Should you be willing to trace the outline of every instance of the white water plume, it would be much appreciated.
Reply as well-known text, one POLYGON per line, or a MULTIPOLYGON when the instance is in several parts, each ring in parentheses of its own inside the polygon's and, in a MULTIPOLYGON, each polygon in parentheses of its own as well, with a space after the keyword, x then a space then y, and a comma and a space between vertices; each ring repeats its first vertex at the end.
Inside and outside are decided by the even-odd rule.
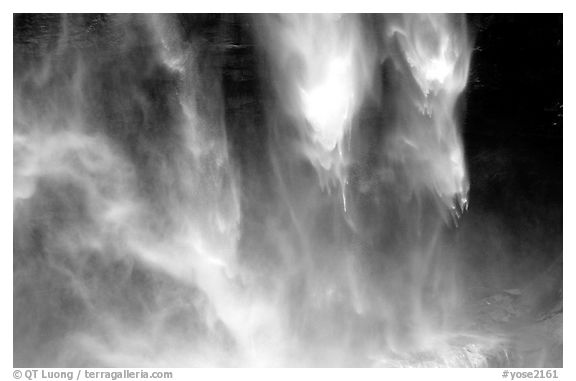
POLYGON ((390 56, 402 80, 398 81, 397 90, 395 94, 398 113, 396 129, 388 139, 385 150, 387 155, 393 160, 401 162, 415 172, 411 176, 414 182, 411 187, 416 189, 427 187, 436 192, 449 207, 456 200, 455 208, 467 208, 468 180, 460 132, 455 119, 456 103, 467 82, 469 64, 471 51, 466 33, 466 22, 461 16, 435 15, 406 15, 391 19, 386 28, 385 34, 390 44, 390 56))
POLYGON ((293 117, 301 135, 298 148, 318 169, 320 176, 328 182, 338 180, 341 184, 345 183, 348 152, 346 141, 349 137, 355 115, 370 88, 375 58, 374 54, 366 44, 359 19, 353 15, 297 14, 299 15, 271 15, 264 18, 265 31, 262 35, 274 65, 273 70, 277 80, 277 91, 285 112, 293 117))

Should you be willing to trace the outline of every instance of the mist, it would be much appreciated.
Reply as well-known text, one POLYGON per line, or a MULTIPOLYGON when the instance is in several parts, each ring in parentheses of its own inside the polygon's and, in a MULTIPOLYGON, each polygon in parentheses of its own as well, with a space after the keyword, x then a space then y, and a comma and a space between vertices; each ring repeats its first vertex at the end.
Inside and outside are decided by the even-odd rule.
MULTIPOLYGON (((14 254, 14 365, 29 367, 514 367, 562 366, 562 293, 561 202, 532 199, 513 167, 522 149, 490 147, 481 131, 492 132, 474 105, 483 103, 482 53, 492 19, 471 15, 284 14, 278 15, 14 15, 14 254), (494 197, 495 189, 506 189, 515 196, 494 197)), ((562 181, 553 173, 544 178, 546 163, 532 177, 562 181)))

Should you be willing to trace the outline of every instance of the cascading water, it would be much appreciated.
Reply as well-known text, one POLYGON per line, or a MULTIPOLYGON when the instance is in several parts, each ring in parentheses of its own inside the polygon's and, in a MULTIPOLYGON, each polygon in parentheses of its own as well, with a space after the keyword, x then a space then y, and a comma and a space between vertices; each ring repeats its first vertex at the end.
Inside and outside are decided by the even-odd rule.
MULTIPOLYGON (((291 329, 302 336, 301 346, 315 346, 314 353, 322 353, 322 348, 336 348, 363 358, 360 363, 400 364, 413 353, 438 350, 447 313, 454 320, 458 296, 453 260, 443 245, 442 236, 451 211, 456 219, 465 207, 468 187, 461 139, 454 119, 456 99, 465 86, 470 53, 463 19, 441 15, 390 17, 374 20, 376 33, 363 29, 360 15, 275 15, 265 18, 261 35, 272 64, 271 74, 280 106, 273 116, 277 121, 272 153, 277 181, 280 185, 281 215, 289 215, 294 237, 275 241, 299 242, 285 261, 301 268, 292 284, 285 284, 288 299, 281 304, 293 306, 284 314, 292 317, 291 329), (365 123, 358 116, 364 99, 379 110, 387 107, 389 122, 365 123), (389 76, 387 87, 383 76, 389 76)), ((314 361, 331 363, 335 359, 323 358, 314 361)), ((276 276, 284 282, 286 275, 276 276)))
POLYGON ((471 48, 464 17, 449 15, 277 15, 245 16, 257 46, 240 41, 229 18, 212 16, 50 16, 37 16, 43 28, 39 39, 34 28, 20 30, 14 49, 14 360, 19 366, 484 366, 500 349, 502 338, 470 328, 454 241, 459 218, 467 207, 469 186, 463 146, 456 117, 457 99, 466 86, 471 48), (246 56, 259 57, 258 64, 246 64, 246 56))

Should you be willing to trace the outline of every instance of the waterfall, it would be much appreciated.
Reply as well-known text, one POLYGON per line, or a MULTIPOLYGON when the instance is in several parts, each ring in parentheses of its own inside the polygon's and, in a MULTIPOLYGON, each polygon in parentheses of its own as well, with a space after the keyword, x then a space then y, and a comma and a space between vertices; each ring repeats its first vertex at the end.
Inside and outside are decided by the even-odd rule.
POLYGON ((14 51, 14 360, 29 366, 483 366, 499 339, 467 329, 455 239, 458 222, 468 205, 469 180, 458 118, 458 100, 466 86, 472 49, 463 15, 313 15, 212 15, 41 15, 16 36, 14 51), (233 17, 241 18, 248 31, 241 32, 233 17))

